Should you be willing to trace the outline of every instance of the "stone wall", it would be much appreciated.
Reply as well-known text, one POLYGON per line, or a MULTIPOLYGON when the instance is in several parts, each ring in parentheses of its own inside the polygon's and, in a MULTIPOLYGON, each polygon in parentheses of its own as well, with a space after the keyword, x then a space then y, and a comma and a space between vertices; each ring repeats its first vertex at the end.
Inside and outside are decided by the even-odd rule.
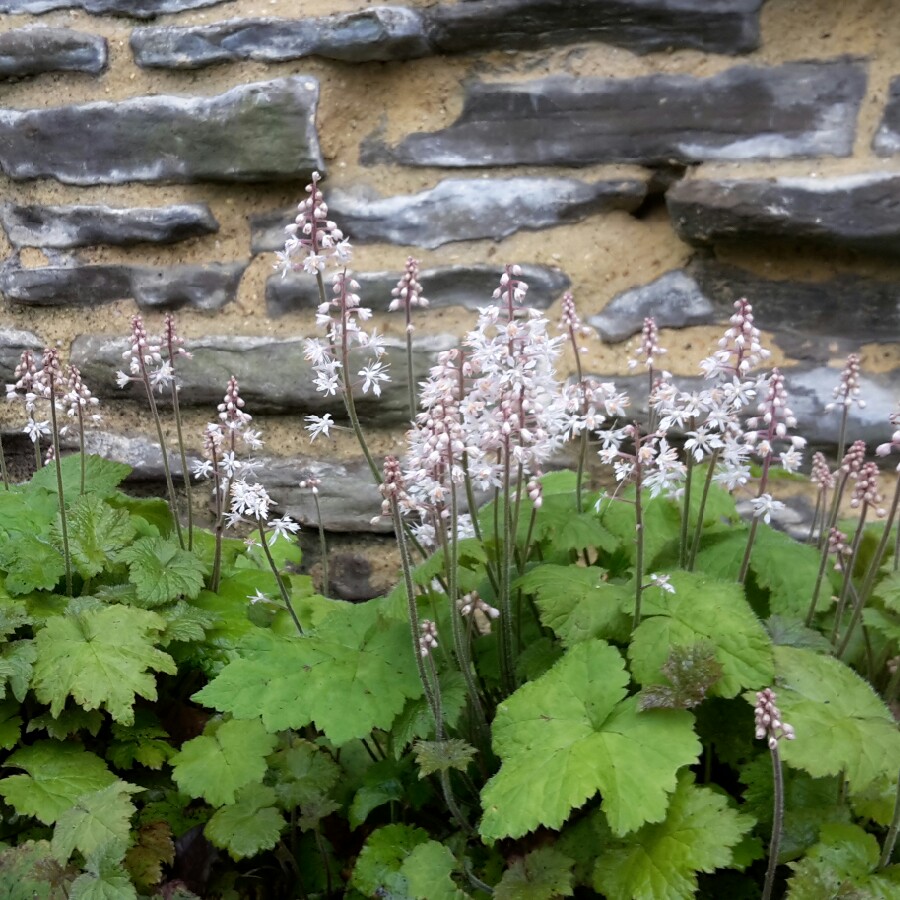
MULTIPOLYGON (((358 597, 379 586, 369 563, 340 550, 339 533, 357 548, 379 502, 347 433, 308 445, 301 416, 332 408, 312 388, 298 342, 313 331, 314 290, 300 276, 282 280, 273 270, 274 256, 313 167, 320 170, 333 216, 354 242, 364 302, 377 310, 378 326, 400 346, 404 324, 385 310, 408 253, 418 256, 432 309, 417 316, 418 366, 460 338, 507 261, 525 266, 532 302, 555 313, 567 288, 599 334, 585 364, 603 376, 625 376, 625 343, 651 313, 663 327, 669 369, 691 378, 738 296, 748 296, 795 394, 803 430, 824 444, 834 424, 823 411, 848 351, 862 352, 868 407, 855 413, 854 434, 880 440, 900 391, 900 23, 889 0, 407 0, 391 5, 357 0, 0 0, 0 294, 0 381, 8 381, 21 349, 57 342, 83 370, 107 413, 90 446, 134 465, 136 480, 158 481, 162 463, 138 395, 116 389, 114 377, 130 317, 139 308, 154 329, 173 308, 195 356, 185 367, 184 397, 193 446, 232 372, 267 438, 264 480, 287 513, 309 523, 313 511, 296 482, 304 469, 320 473, 325 526, 335 535, 337 592, 358 597)), ((406 367, 394 365, 395 382, 381 402, 360 404, 380 453, 401 448, 406 367)), ((11 407, 0 419, 8 445, 22 425, 11 407)))

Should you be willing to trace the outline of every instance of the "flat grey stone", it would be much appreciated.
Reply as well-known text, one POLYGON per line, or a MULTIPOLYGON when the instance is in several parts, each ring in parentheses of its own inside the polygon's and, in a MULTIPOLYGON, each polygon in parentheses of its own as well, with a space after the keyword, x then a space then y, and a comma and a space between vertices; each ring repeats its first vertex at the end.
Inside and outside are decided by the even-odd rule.
POLYGON ((441 131, 408 135, 393 150, 369 141, 364 162, 394 161, 415 166, 479 167, 503 165, 587 165, 595 163, 626 162, 646 164, 687 163, 719 159, 764 159, 851 154, 856 130, 856 118, 866 86, 866 66, 856 62, 841 60, 825 62, 793 63, 769 67, 739 66, 707 78, 678 75, 657 75, 616 79, 555 76, 524 83, 473 83, 467 87, 462 111, 457 121, 441 131))
POLYGON ((139 266, 99 264, 95 265, 53 265, 37 268, 23 268, 11 261, 0 270, 0 291, 10 303, 32 306, 92 306, 124 299, 133 298, 142 309, 174 309, 187 306, 202 310, 217 310, 234 300, 240 280, 247 266, 247 262, 213 263, 155 268, 139 266))
POLYGON ((666 195, 668 210, 679 237, 696 247, 734 241, 789 239, 813 244, 895 256, 900 254, 900 175, 886 171, 832 178, 787 178, 731 180, 696 179, 684 180, 670 188, 666 195))
POLYGON ((136 64, 148 68, 193 69, 217 63, 241 60, 278 62, 314 56, 350 62, 405 60, 431 55, 432 51, 427 39, 421 14, 412 8, 386 6, 349 13, 307 18, 236 18, 207 25, 186 27, 166 26, 137 28, 132 33, 130 43, 136 64))
MULTIPOLYGON (((310 475, 321 480, 318 498, 325 530, 335 532, 365 532, 386 533, 392 529, 388 519, 370 520, 380 515, 381 498, 367 465, 362 457, 341 462, 314 456, 317 446, 313 444, 309 455, 285 458, 256 454, 261 463, 257 476, 275 501, 279 514, 287 514, 305 528, 319 528, 311 492, 299 488, 299 480, 310 475)), ((90 429, 85 432, 86 451, 129 466, 133 469, 128 481, 164 484, 165 478, 162 455, 158 442, 143 436, 130 436, 107 431, 90 429)), ((167 451, 168 461, 177 489, 183 476, 179 452, 174 444, 167 451)), ((192 481, 192 489, 198 497, 210 489, 211 481, 192 481)), ((189 468, 200 458, 198 453, 186 453, 189 468)), ((76 444, 69 444, 70 449, 77 449, 76 444)), ((93 391, 95 385, 87 381, 93 391)))
POLYGON ((22 352, 27 349, 37 353, 42 353, 44 344, 38 336, 31 332, 12 328, 0 327, 0 385, 4 386, 13 380, 14 370, 20 359, 22 352))
POLYGON ((15 77, 62 71, 76 71, 97 74, 107 66, 107 41, 102 37, 66 28, 28 27, 13 30, 0 34, 0 77, 7 76, 15 77))
MULTIPOLYGON (((236 375, 249 414, 321 414, 329 411, 337 421, 344 416, 340 397, 325 397, 314 389, 312 368, 304 358, 303 336, 279 338, 238 336, 210 336, 206 338, 186 341, 185 345, 194 357, 178 364, 183 387, 180 397, 181 405, 213 407, 221 401, 229 376, 236 375)), ((111 397, 141 399, 141 393, 133 384, 120 391, 115 385, 115 372, 122 368, 122 353, 127 347, 126 339, 101 335, 80 335, 72 344, 71 361, 81 369, 93 392, 101 398, 111 397)), ((354 398, 361 418, 379 425, 400 423, 408 420, 408 396, 404 342, 388 342, 385 360, 390 363, 391 382, 382 385, 382 397, 362 393, 361 386, 354 388, 354 398)), ((425 372, 435 361, 437 351, 456 346, 455 339, 444 334, 418 338, 414 346, 415 372, 425 372)), ((364 363, 354 355, 350 362, 355 373, 364 363)))
POLYGON ((588 319, 588 324, 596 328, 602 339, 608 342, 622 342, 640 331, 646 317, 653 317, 659 327, 677 328, 708 323, 717 319, 717 308, 703 293, 695 280, 682 270, 669 271, 648 285, 627 290, 616 295, 599 314, 588 319))
POLYGON ((426 10, 431 23, 430 39, 440 52, 466 52, 489 49, 530 49, 554 45, 600 41, 627 48, 637 53, 647 53, 672 48, 689 48, 710 52, 731 54, 748 52, 759 46, 759 11, 763 0, 565 0, 469 0, 453 4, 440 4, 426 10))
POLYGON ((778 346, 795 359, 823 363, 837 355, 856 351, 861 344, 895 340, 900 331, 900 283, 849 275, 841 275, 822 282, 778 281, 761 278, 739 268, 718 263, 708 258, 695 259, 685 270, 674 270, 646 285, 623 292, 612 299, 601 313, 589 320, 608 341, 624 340, 640 331, 644 316, 654 314, 659 325, 669 327, 703 324, 725 324, 732 313, 734 300, 746 297, 753 303, 756 326, 773 335, 778 346))
POLYGON ((306 76, 294 76, 266 82, 242 85, 213 97, 147 96, 118 101, 31 110, 0 109, 0 169, 12 179, 52 177, 66 183, 87 185, 131 182, 188 182, 205 180, 231 182, 273 181, 304 178, 323 165, 314 122, 318 97, 318 81, 306 76))
POLYGON ((881 122, 873 139, 873 149, 877 155, 886 157, 895 155, 900 152, 900 76, 896 76, 890 81, 888 95, 881 122))
POLYGON ((144 242, 168 244, 216 232, 220 228, 206 203, 198 203, 151 208, 113 208, 102 205, 49 206, 4 204, 0 208, 0 222, 14 248, 33 247, 64 249, 100 245, 124 246, 144 242))
POLYGON ((170 14, 217 5, 231 0, 0 0, 0 13, 27 14, 35 14, 64 9, 80 9, 95 15, 110 15, 141 19, 149 19, 161 15, 170 14))
MULTIPOLYGON (((450 242, 485 239, 498 241, 520 230, 536 230, 582 220, 593 213, 615 209, 635 211, 646 196, 647 183, 636 179, 605 180, 591 183, 571 178, 522 176, 513 178, 449 179, 440 181, 434 188, 413 194, 381 198, 365 186, 349 190, 326 188, 329 213, 354 243, 388 243, 432 249, 450 242)), ((295 208, 250 218, 252 253, 266 252, 282 248, 285 241, 284 227, 295 219, 295 208)))
MULTIPOLYGON (((420 271, 419 280, 431 307, 461 306, 472 310, 487 305, 502 273, 495 265, 455 265, 420 271)), ((267 314, 274 317, 302 309, 310 310, 319 304, 318 288, 314 279, 304 273, 292 273, 285 277, 274 275, 268 279, 266 287, 267 314)), ((526 300, 529 306, 545 309, 558 299, 571 285, 569 278, 558 268, 533 265, 522 265, 522 278, 530 285, 526 300)), ((354 277, 361 286, 359 291, 363 304, 377 311, 386 311, 392 299, 391 292, 396 286, 403 272, 376 272, 372 273, 354 273, 354 277)), ((428 312, 415 313, 416 320, 425 322, 428 312)))

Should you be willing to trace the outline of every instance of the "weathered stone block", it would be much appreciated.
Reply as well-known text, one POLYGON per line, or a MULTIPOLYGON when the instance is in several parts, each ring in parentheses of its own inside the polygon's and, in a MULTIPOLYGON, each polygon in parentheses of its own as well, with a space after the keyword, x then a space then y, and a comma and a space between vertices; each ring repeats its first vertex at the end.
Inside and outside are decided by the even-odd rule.
POLYGON ((37 353, 42 351, 44 344, 38 336, 31 332, 23 330, 10 328, 0 328, 0 384, 4 385, 12 381, 15 367, 19 362, 22 352, 27 349, 37 353))
POLYGON ((873 140, 873 148, 878 156, 891 156, 900 153, 900 75, 891 79, 887 99, 881 121, 873 140))
POLYGON ((441 4, 428 9, 431 41, 440 52, 468 52, 487 49, 526 49, 596 40, 628 48, 637 53, 647 53, 672 48, 689 48, 718 53, 745 53, 759 45, 759 11, 763 0, 567 0, 563 4, 556 0, 468 0, 453 4, 441 4))
MULTIPOLYGON (((248 411, 252 413, 292 413, 315 414, 330 412, 337 418, 343 414, 340 398, 323 396, 314 389, 312 368, 304 358, 303 337, 281 338, 238 336, 212 336, 185 342, 193 357, 178 364, 183 387, 179 402, 186 406, 214 406, 221 401, 228 377, 233 374, 238 378, 248 411)), ((95 394, 101 397, 113 396, 140 399, 140 393, 132 386, 120 391, 115 384, 115 372, 122 367, 122 352, 127 348, 126 340, 102 335, 80 335, 72 344, 71 359, 84 373, 95 394)), ((390 363, 391 382, 383 385, 381 398, 362 393, 361 384, 353 391, 360 416, 381 426, 408 420, 408 394, 405 358, 405 343, 388 343, 385 361, 390 363)), ((457 345, 452 336, 438 335, 419 339, 414 348, 415 371, 423 373, 435 362, 435 352, 457 345)), ((363 366, 354 355, 351 361, 354 373, 363 366)))
POLYGON ((856 119, 866 83, 865 67, 857 62, 841 60, 827 62, 793 63, 769 67, 739 66, 708 78, 674 75, 611 79, 554 76, 526 83, 475 83, 468 86, 461 116, 441 132, 410 134, 393 150, 369 144, 365 158, 372 163, 388 157, 409 165, 467 167, 506 165, 585 165, 604 162, 655 164, 723 159, 759 159, 851 154, 856 128, 856 119))
POLYGON ((242 86, 213 97, 147 96, 123 100, 37 110, 0 109, 0 170, 13 179, 51 177, 70 184, 122 183, 131 181, 186 182, 202 180, 237 182, 301 179, 323 166, 314 122, 318 97, 318 82, 310 77, 298 76, 242 86))
POLYGON ((0 0, 0 13, 27 14, 38 14, 54 10, 69 9, 80 9, 95 15, 110 15, 142 19, 149 19, 157 16, 217 5, 231 0, 0 0))
POLYGON ((427 39, 421 14, 415 10, 402 7, 377 7, 356 12, 303 19, 268 18, 232 19, 208 25, 183 27, 167 26, 138 28, 133 31, 130 42, 136 63, 142 67, 194 69, 217 63, 248 59, 267 62, 277 62, 315 56, 351 62, 402 60, 430 55, 432 51, 427 39))
MULTIPOLYGON (((511 178, 469 179, 445 179, 431 189, 414 194, 380 198, 366 187, 347 191, 332 187, 326 191, 330 214, 354 243, 388 243, 432 249, 450 242, 485 239, 498 241, 520 230, 536 230, 581 220, 594 213, 616 209, 635 211, 646 195, 647 183, 636 179, 605 180, 591 183, 569 178, 523 176, 511 178)), ((296 213, 291 209, 250 218, 252 251, 258 253, 282 248, 285 241, 284 227, 293 221, 296 213)))
POLYGON ((124 246, 143 242, 167 244, 217 232, 220 226, 205 203, 196 203, 153 208, 113 208, 101 205, 53 206, 3 204, 0 208, 0 222, 12 246, 64 249, 98 245, 124 246))
POLYGON ((201 310, 216 310, 234 300, 240 280, 247 266, 246 262, 175 266, 164 268, 122 265, 71 265, 24 268, 9 262, 0 271, 0 291, 10 303, 33 306, 93 306, 113 301, 132 298, 143 308, 173 309, 188 306, 201 310))
POLYGON ((696 246, 707 246, 722 242, 786 238, 814 244, 900 256, 900 175, 886 171, 833 178, 788 178, 733 180, 690 179, 676 184, 666 193, 666 201, 674 227, 683 240, 696 246))
POLYGON ((97 74, 107 66, 107 42, 102 37, 66 28, 28 27, 13 30, 0 34, 0 77, 7 76, 17 77, 59 71, 76 71, 97 74))
POLYGON ((652 313, 661 327, 679 327, 692 324, 725 324, 732 313, 734 300, 745 296, 752 302, 757 326, 773 335, 778 346, 796 359, 824 364, 838 354, 853 352, 862 344, 880 342, 900 334, 900 287, 898 283, 851 275, 841 275, 822 282, 780 281, 765 279, 738 268, 704 258, 693 261, 686 269, 673 271, 644 286, 628 290, 614 297, 599 315, 589 320, 607 340, 623 340, 640 331, 644 316, 652 313))
MULTIPOLYGON (((487 305, 502 273, 495 265, 458 265, 422 270, 419 279, 431 307, 458 306, 473 309, 487 305)), ((314 279, 303 273, 292 273, 285 277, 274 275, 268 279, 266 287, 266 303, 269 316, 277 316, 302 309, 312 309, 319 304, 318 288, 314 279)), ((529 285, 527 300, 528 306, 545 309, 558 299, 564 291, 570 287, 570 280, 561 270, 544 266, 522 265, 522 277, 529 285)), ((354 277, 360 285, 359 293, 365 306, 381 311, 386 310, 392 300, 391 293, 401 276, 402 272, 378 272, 374 273, 354 273, 354 277)), ((427 312, 415 314, 418 321, 427 322, 427 312)))

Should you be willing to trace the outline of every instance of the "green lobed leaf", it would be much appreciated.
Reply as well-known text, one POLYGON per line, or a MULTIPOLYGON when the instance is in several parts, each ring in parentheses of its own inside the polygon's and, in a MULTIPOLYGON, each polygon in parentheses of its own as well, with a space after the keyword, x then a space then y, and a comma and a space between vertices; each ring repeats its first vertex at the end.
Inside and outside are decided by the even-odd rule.
MULTIPOLYGON (((599 515, 591 509, 578 513, 576 496, 574 492, 568 493, 561 492, 545 494, 535 517, 533 539, 542 542, 549 542, 554 550, 581 551, 598 549, 612 553, 618 545, 618 540, 602 523, 599 515)), ((522 519, 527 531, 527 516, 522 515, 522 519)))
POLYGON ((176 540, 145 536, 120 552, 117 559, 128 564, 131 582, 136 586, 138 600, 141 605, 149 607, 159 606, 181 597, 192 599, 197 597, 203 587, 204 568, 198 557, 190 551, 181 549, 176 540))
POLYGON ((672 646, 668 657, 660 671, 669 684, 647 686, 639 692, 639 705, 642 710, 656 708, 689 709, 700 705, 706 697, 711 687, 722 678, 723 668, 716 658, 716 648, 709 643, 701 642, 687 647, 672 646))
POLYGON ((887 609, 895 613, 900 613, 900 571, 892 571, 878 582, 873 589, 873 595, 882 601, 887 609))
MULTIPOLYGON (((101 497, 108 497, 115 493, 118 486, 132 471, 128 465, 112 461, 96 455, 86 455, 85 460, 85 491, 96 494, 101 497)), ((80 494, 81 482, 81 454, 71 454, 61 458, 61 467, 64 495, 67 499, 76 497, 80 494)), ((54 494, 58 493, 57 476, 55 463, 44 467, 34 473, 30 485, 30 489, 39 488, 54 494)))
POLYGON ((447 739, 442 741, 417 741, 414 746, 414 754, 420 770, 420 779, 434 773, 454 769, 465 771, 477 753, 477 749, 462 739, 447 739))
POLYGON ((391 757, 377 761, 366 771, 349 807, 347 818, 352 828, 357 828, 364 823, 373 810, 392 801, 399 801, 413 808, 419 808, 429 792, 413 782, 413 769, 409 756, 397 760, 391 757))
POLYGON ((0 535, 32 534, 46 536, 56 519, 58 512, 58 504, 55 492, 55 476, 54 478, 54 492, 36 487, 31 483, 20 486, 11 486, 10 490, 0 493, 0 535))
POLYGON ((51 844, 53 854, 60 863, 66 863, 76 849, 86 857, 102 851, 121 860, 130 841, 130 821, 135 809, 130 797, 142 789, 118 780, 111 784, 95 792, 83 795, 57 819, 51 844))
POLYGON ((0 543, 0 568, 6 571, 5 587, 8 592, 15 595, 27 594, 36 590, 53 590, 59 580, 65 573, 65 561, 60 551, 46 539, 33 534, 17 535, 7 543, 0 543))
POLYGON ((0 780, 0 793, 19 814, 33 816, 48 825, 53 823, 81 797, 111 785, 116 779, 99 757, 83 749, 80 745, 46 740, 16 751, 4 763, 4 767, 22 769, 29 773, 9 776, 0 780))
POLYGON ((9 750, 19 742, 21 731, 22 719, 20 715, 20 704, 11 699, 0 701, 0 749, 9 750))
POLYGON ((13 635, 18 629, 33 624, 32 617, 28 615, 27 609, 23 602, 12 598, 0 582, 0 639, 6 639, 13 635))
POLYGON ((96 736, 103 722, 103 714, 98 710, 84 710, 79 707, 71 707, 63 710, 56 716, 46 713, 30 718, 26 729, 28 733, 39 730, 46 730, 49 736, 57 740, 63 740, 71 734, 83 729, 92 736, 96 736))
POLYGON ((342 774, 341 769, 328 753, 311 742, 298 738, 293 738, 290 745, 273 753, 268 759, 269 777, 273 782, 278 802, 282 809, 288 811, 320 801, 337 784, 342 774))
POLYGON ((401 824, 391 824, 378 829, 369 836, 357 859, 350 882, 351 886, 367 897, 388 896, 400 900, 412 900, 408 879, 402 871, 403 863, 416 847, 429 841, 428 833, 423 829, 401 824))
POLYGON ((540 847, 521 857, 516 858, 505 872, 494 890, 495 900, 552 900, 573 895, 573 868, 575 861, 554 847, 540 847))
POLYGON ((482 793, 483 817, 479 831, 486 840, 520 836, 542 825, 559 829, 571 811, 598 792, 614 833, 621 835, 665 816, 669 795, 675 789, 677 770, 695 761, 701 749, 693 730, 691 713, 679 710, 638 711, 636 697, 625 699, 629 680, 620 653, 602 640, 578 643, 562 660, 540 678, 521 687, 499 707, 494 724, 494 748, 502 762, 500 771, 488 782, 482 793))
POLYGON ((240 860, 272 848, 277 844, 281 831, 286 827, 287 823, 275 805, 276 801, 275 791, 271 787, 256 783, 249 783, 238 792, 235 802, 217 810, 205 827, 205 835, 214 845, 226 850, 233 859, 240 860))
MULTIPOLYGON (((133 539, 136 531, 127 511, 113 508, 93 492, 76 497, 67 511, 70 556, 77 572, 85 579, 94 577, 104 570, 119 551, 133 539)), ((61 533, 56 544, 61 547, 61 533)))
POLYGON ((136 695, 154 701, 157 696, 154 672, 175 673, 176 667, 171 657, 154 646, 155 639, 165 626, 164 620, 153 612, 121 606, 111 606, 69 616, 50 619, 35 638, 38 654, 34 669, 33 688, 38 699, 51 705, 51 713, 55 716, 61 712, 70 694, 80 706, 88 710, 105 707, 115 721, 130 725, 134 720, 133 706, 136 695))
POLYGON ((513 586, 535 596, 542 623, 553 630, 566 647, 579 642, 597 638, 610 639, 627 637, 632 620, 622 611, 629 598, 627 586, 610 583, 604 580, 605 571, 601 568, 542 564, 534 568, 515 582, 513 586))
POLYGON ((711 689, 712 694, 727 697, 736 696, 742 688, 760 688, 772 682, 773 673, 772 644, 765 630, 745 600, 741 586, 732 582, 722 582, 686 572, 674 572, 671 576, 672 593, 653 587, 645 589, 642 600, 643 620, 634 633, 628 653, 634 678, 643 685, 662 683, 661 672, 672 647, 706 643, 716 648, 716 659, 722 665, 723 676, 711 689))
POLYGON ((299 729, 313 721, 336 746, 367 736, 375 728, 387 730, 408 699, 422 695, 411 645, 408 622, 386 621, 371 604, 339 605, 311 634, 286 640, 262 631, 246 642, 241 658, 232 662, 208 685, 194 696, 198 701, 243 719, 261 716, 267 729, 274 732, 290 728, 299 729))
POLYGON ((762 524, 758 529, 751 555, 751 567, 759 585, 770 591, 769 605, 770 613, 790 617, 805 617, 812 595, 820 564, 820 554, 816 547, 798 542, 785 533, 762 524))
POLYGON ((61 867, 51 853, 49 842, 44 840, 34 841, 29 840, 15 847, 0 850, 0 895, 6 900, 68 900, 69 895, 68 888, 75 874, 70 867, 61 867))
POLYGON ((0 698, 5 697, 8 691, 20 704, 24 701, 29 688, 33 667, 37 654, 36 645, 30 640, 18 640, 0 644, 0 698))
POLYGON ((171 865, 175 859, 175 848, 171 829, 166 822, 153 822, 142 826, 137 830, 136 843, 126 851, 124 865, 136 887, 146 890, 160 883, 163 878, 163 865, 171 865))
POLYGON ((137 892, 118 858, 105 856, 102 852, 87 859, 85 867, 86 871, 73 882, 70 891, 69 900, 137 900, 137 892))
MULTIPOLYGON (((394 740, 394 753, 398 758, 408 746, 418 738, 425 738, 434 733, 434 718, 430 707, 425 697, 421 696, 407 701, 402 711, 395 720, 391 728, 394 740)), ((466 686, 462 674, 458 672, 443 672, 439 676, 444 724, 450 728, 455 728, 467 702, 466 686)))
POLYGON ((401 864, 401 873, 406 879, 410 896, 422 900, 466 900, 470 896, 459 888, 451 877, 457 866, 455 858, 449 848, 433 839, 414 847, 401 864))
MULTIPOLYGON (((673 548, 677 549, 681 531, 681 515, 678 503, 668 498, 660 496, 643 504, 644 560, 645 571, 653 571, 659 557, 673 548)), ((621 547, 627 552, 633 564, 635 557, 636 541, 635 508, 633 503, 634 491, 633 487, 624 492, 622 498, 603 503, 601 509, 601 521, 620 541, 621 547)))
POLYGON ((200 642, 204 640, 208 631, 212 630, 218 621, 218 616, 214 613, 198 608, 193 604, 179 599, 176 603, 159 608, 157 612, 166 620, 166 627, 160 638, 160 642, 165 646, 174 641, 181 642, 200 642))
POLYGON ((140 709, 136 711, 134 724, 126 726, 115 722, 112 727, 112 738, 107 745, 106 758, 118 769, 129 769, 136 763, 158 771, 175 752, 169 741, 169 736, 153 712, 145 709, 140 709))
POLYGON ((692 774, 682 774, 679 779, 664 822, 645 825, 624 840, 616 841, 599 856, 594 871, 594 888, 609 900, 690 900, 697 895, 697 872, 709 872, 731 865, 732 851, 753 826, 755 821, 731 808, 726 797, 710 788, 695 786, 692 774))
POLYGON ((267 733, 259 719, 247 720, 234 720, 208 725, 204 734, 183 744, 180 751, 171 758, 172 776, 180 790, 193 796, 201 797, 214 806, 235 803, 235 793, 249 783, 261 781, 267 769, 266 757, 274 748, 277 741, 275 736, 267 733))
POLYGON ((876 838, 854 824, 827 824, 822 827, 820 842, 812 847, 805 858, 790 865, 794 873, 788 883, 787 897, 791 900, 822 900, 826 898, 864 898, 868 900, 894 900, 900 893, 900 866, 894 865, 877 871, 879 856, 879 847, 876 838))
MULTIPOLYGON (((779 744, 781 756, 788 765, 802 769, 815 777, 837 775, 843 771, 852 792, 864 790, 884 773, 900 771, 900 736, 890 712, 868 683, 840 661, 803 648, 775 647, 775 656, 779 706, 783 720, 791 724, 796 732, 796 739, 779 744)), ((755 703, 755 695, 747 695, 748 702, 755 703)))

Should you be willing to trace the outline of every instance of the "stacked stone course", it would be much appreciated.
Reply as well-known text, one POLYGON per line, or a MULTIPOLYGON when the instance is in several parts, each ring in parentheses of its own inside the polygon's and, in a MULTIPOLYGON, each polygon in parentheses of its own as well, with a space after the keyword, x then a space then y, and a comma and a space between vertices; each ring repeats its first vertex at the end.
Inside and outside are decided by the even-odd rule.
MULTIPOLYGON (((308 0, 23 0, 0 0, 0 296, 0 381, 8 381, 20 350, 60 341, 113 412, 92 446, 133 465, 143 481, 160 478, 160 462, 137 398, 114 387, 129 314, 142 309, 152 328, 163 310, 177 309, 195 358, 184 367, 184 400, 197 431, 234 372, 251 409, 275 435, 263 478, 288 513, 310 522, 311 511, 296 484, 301 468, 321 473, 323 513, 330 531, 367 532, 379 501, 348 441, 302 441, 302 415, 336 410, 313 391, 299 341, 312 332, 317 294, 310 280, 273 272, 274 256, 312 170, 319 170, 333 216, 355 244, 363 296, 394 343, 393 383, 380 402, 360 396, 360 412, 394 451, 401 440, 406 396, 402 322, 385 311, 408 252, 419 255, 432 311, 416 314, 417 370, 461 337, 473 308, 487 301, 504 261, 523 264, 534 304, 549 310, 569 288, 602 339, 585 360, 598 376, 624 375, 624 342, 639 331, 644 315, 657 316, 677 374, 689 377, 736 296, 747 295, 799 394, 807 435, 826 443, 830 428, 824 409, 847 353, 862 348, 870 402, 850 426, 875 441, 900 391, 900 21, 866 0, 456 0, 308 0)), ((3 432, 19 430, 7 411, 3 432)))

